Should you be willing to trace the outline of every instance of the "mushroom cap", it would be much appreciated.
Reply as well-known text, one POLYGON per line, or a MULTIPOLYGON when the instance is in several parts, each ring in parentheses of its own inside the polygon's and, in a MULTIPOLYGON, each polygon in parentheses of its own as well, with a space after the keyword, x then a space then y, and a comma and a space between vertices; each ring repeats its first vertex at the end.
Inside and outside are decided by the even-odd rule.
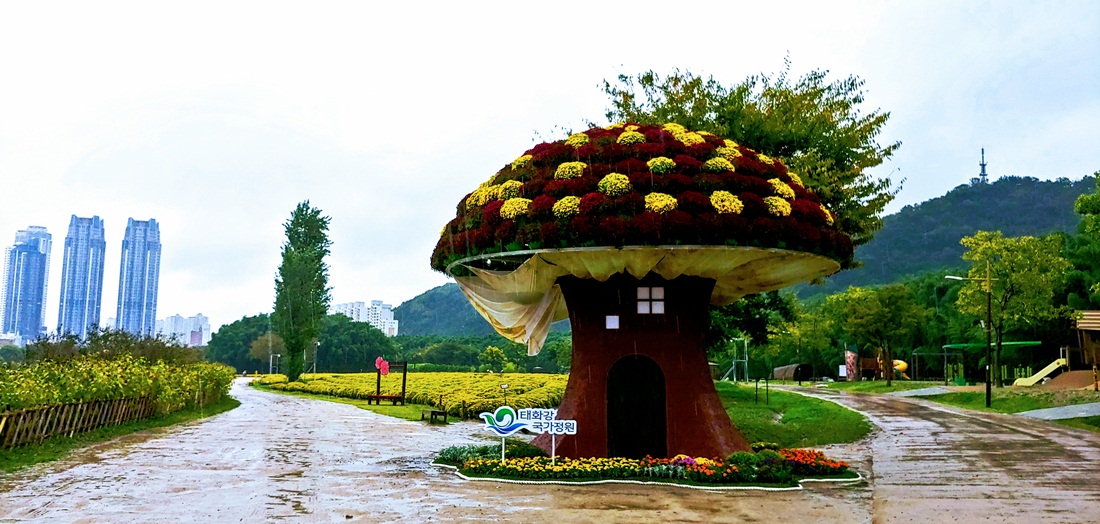
MULTIPOLYGON (((853 248, 850 237, 840 230, 832 212, 779 160, 706 132, 692 132, 677 124, 653 125, 617 124, 603 128, 597 126, 559 141, 539 144, 510 162, 458 203, 456 217, 445 226, 432 256, 432 268, 449 272, 459 260, 462 266, 489 268, 492 259, 509 260, 509 255, 552 249, 641 246, 729 246, 778 249, 822 256, 845 266, 851 261, 853 248)), ((526 257, 510 257, 520 262, 526 257)))

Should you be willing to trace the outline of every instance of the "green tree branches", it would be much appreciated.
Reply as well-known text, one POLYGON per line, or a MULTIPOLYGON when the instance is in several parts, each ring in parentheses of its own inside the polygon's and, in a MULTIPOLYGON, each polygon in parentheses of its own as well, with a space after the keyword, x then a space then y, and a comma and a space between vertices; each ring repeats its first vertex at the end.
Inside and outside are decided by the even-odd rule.
POLYGON ((796 80, 788 79, 789 63, 778 75, 752 75, 738 83, 726 86, 709 76, 705 78, 677 70, 663 78, 651 71, 634 76, 620 75, 614 84, 605 80, 604 89, 612 104, 605 114, 610 121, 631 121, 645 124, 675 122, 695 130, 705 130, 782 159, 821 199, 826 206, 837 213, 841 229, 850 235, 857 246, 868 242, 882 225, 880 214, 897 192, 889 177, 873 178, 865 170, 879 165, 900 146, 900 142, 880 146, 877 139, 890 114, 877 109, 863 115, 859 108, 864 101, 863 80, 855 76, 828 82, 827 71, 815 70, 796 80))
POLYGON ((287 240, 283 245, 282 260, 276 279, 276 293, 272 324, 275 332, 284 342, 289 357, 287 375, 290 381, 295 381, 305 369, 305 350, 316 342, 331 300, 328 284, 328 267, 323 258, 329 254, 331 243, 327 236, 330 218, 322 215, 320 209, 311 207, 306 200, 297 206, 284 226, 287 240))

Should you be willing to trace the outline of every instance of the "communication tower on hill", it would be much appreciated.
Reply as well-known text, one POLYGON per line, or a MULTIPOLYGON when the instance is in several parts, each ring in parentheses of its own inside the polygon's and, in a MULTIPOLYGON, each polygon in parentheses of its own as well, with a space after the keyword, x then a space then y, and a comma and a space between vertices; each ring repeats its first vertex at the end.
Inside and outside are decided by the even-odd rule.
POLYGON ((984 147, 981 150, 981 157, 982 159, 980 163, 981 170, 979 176, 974 178, 970 180, 972 185, 983 184, 988 184, 988 176, 986 170, 987 164, 984 159, 984 147))

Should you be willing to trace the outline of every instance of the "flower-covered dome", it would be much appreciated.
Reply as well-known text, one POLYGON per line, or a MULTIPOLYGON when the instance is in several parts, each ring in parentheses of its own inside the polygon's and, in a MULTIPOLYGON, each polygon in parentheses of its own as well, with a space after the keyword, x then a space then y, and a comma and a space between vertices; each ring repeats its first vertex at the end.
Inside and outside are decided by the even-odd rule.
POLYGON ((644 246, 733 246, 770 248, 811 253, 832 259, 845 266, 852 260, 852 239, 837 227, 834 215, 780 161, 706 132, 692 132, 675 123, 660 126, 617 124, 604 128, 595 127, 560 141, 538 144, 507 165, 459 202, 457 216, 445 226, 432 257, 432 268, 442 271, 456 261, 497 253, 566 248, 644 246))

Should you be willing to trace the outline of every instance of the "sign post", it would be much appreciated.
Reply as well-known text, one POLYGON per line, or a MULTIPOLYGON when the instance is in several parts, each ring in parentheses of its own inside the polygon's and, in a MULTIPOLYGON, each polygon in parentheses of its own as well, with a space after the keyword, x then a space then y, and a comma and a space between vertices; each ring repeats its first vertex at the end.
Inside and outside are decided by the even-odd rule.
POLYGON ((485 412, 478 414, 486 422, 485 429, 502 437, 502 463, 505 459, 505 437, 513 434, 523 429, 539 434, 550 433, 552 438, 552 445, 551 454, 552 464, 556 465, 556 435, 561 434, 575 435, 577 431, 577 424, 575 420, 560 420, 556 418, 557 409, 522 408, 517 411, 508 405, 498 407, 494 413, 485 412))

